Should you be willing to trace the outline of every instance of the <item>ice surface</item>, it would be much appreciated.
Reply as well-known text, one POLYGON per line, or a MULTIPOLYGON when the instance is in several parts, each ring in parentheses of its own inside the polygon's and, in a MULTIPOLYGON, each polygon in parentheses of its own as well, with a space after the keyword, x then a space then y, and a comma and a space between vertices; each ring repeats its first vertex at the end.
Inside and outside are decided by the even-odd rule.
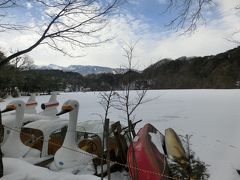
MULTIPOLYGON (((174 129, 178 134, 183 135, 187 134, 192 135, 191 142, 193 150, 200 159, 202 161, 209 165, 210 180, 217 180, 221 179, 232 180, 240 178, 236 173, 235 168, 240 168, 240 109, 240 90, 152 90, 147 92, 147 96, 146 99, 155 99, 139 107, 136 111, 136 120, 143 119, 143 121, 137 124, 136 129, 140 129, 145 123, 150 123, 156 127, 159 131, 163 133, 165 129, 170 127, 174 129)), ((79 101, 80 105, 78 120, 80 122, 98 119, 100 122, 99 114, 104 114, 103 108, 99 105, 98 92, 92 92, 80 93, 63 93, 58 96, 59 104, 58 110, 60 110, 62 103, 69 99, 75 99, 79 101)), ((122 112, 110 109, 109 117, 111 121, 121 120, 121 122, 126 124, 126 121, 124 120, 125 114, 122 112)), ((37 96, 36 98, 39 104, 46 102, 49 98, 49 96, 37 96)), ((13 99, 6 99, 5 102, 0 102, 0 108, 3 109, 8 102, 13 99)), ((41 111, 40 106, 37 106, 37 112, 41 111)), ((29 97, 21 97, 21 99, 25 100, 29 97)))

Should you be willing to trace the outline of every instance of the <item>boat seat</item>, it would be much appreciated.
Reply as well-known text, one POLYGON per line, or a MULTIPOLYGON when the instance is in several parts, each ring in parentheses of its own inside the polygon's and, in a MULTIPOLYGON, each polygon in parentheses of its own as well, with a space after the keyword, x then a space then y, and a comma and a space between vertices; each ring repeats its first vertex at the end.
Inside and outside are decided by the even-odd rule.
POLYGON ((64 126, 64 127, 59 130, 58 130, 50 135, 50 138, 48 142, 48 154, 50 155, 54 155, 57 151, 63 144, 64 140, 67 130, 67 126, 64 126))
POLYGON ((108 142, 109 140, 109 149, 110 155, 114 155, 117 156, 118 154, 118 145, 115 137, 109 137, 108 142))
MULTIPOLYGON (((89 153, 94 154, 100 157, 101 157, 102 149, 102 144, 100 137, 96 135, 95 135, 91 137, 88 137, 80 141, 79 146, 81 149, 89 153)), ((116 158, 118 155, 119 151, 117 142, 115 138, 116 137, 109 137, 109 145, 110 159, 112 160, 116 160, 116 158)), ((104 152, 104 153, 106 157, 106 152, 104 152)))
POLYGON ((50 155, 54 155, 57 151, 62 145, 64 141, 64 137, 62 137, 62 136, 58 134, 58 135, 51 136, 50 140, 49 138, 48 149, 48 154, 50 155))
POLYGON ((20 138, 23 144, 32 148, 37 149, 40 151, 42 151, 43 141, 43 134, 40 130, 24 128, 22 130, 21 129, 20 138))
POLYGON ((79 148, 80 148, 85 151, 89 153, 97 155, 97 156, 101 156, 102 147, 101 142, 101 140, 99 136, 95 135, 94 136, 85 138, 79 142, 79 148))

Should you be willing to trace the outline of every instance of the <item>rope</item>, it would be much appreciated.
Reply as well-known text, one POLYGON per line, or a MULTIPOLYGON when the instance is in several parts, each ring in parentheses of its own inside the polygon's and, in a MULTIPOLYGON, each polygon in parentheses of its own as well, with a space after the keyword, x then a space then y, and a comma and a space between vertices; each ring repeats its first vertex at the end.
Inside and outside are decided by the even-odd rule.
MULTIPOLYGON (((44 142, 48 142, 52 145, 57 147, 61 147, 65 149, 71 150, 72 151, 77 152, 84 155, 89 156, 93 158, 97 158, 101 160, 106 161, 110 163, 119 165, 125 168, 129 168, 146 173, 159 176, 161 177, 165 177, 169 179, 175 180, 179 180, 178 178, 169 176, 167 175, 161 174, 157 172, 152 171, 140 168, 134 166, 130 166, 126 164, 118 163, 120 162, 113 161, 103 158, 96 156, 96 155, 85 152, 80 151, 73 149, 72 149, 68 147, 62 146, 58 144, 40 139, 40 140, 44 142)), ((16 132, 20 133, 21 131, 18 130, 7 126, 5 125, 3 125, 3 126, 16 132)), ((30 135, 26 133, 21 132, 25 135, 30 137, 30 135)))

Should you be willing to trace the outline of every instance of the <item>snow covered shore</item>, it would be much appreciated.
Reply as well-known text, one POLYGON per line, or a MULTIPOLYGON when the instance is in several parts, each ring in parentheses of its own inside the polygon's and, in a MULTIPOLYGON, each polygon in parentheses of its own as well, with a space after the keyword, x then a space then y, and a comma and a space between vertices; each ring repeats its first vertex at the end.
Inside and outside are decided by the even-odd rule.
POLYGON ((45 168, 38 167, 30 164, 24 161, 19 159, 9 158, 3 158, 4 170, 4 177, 1 179, 6 180, 54 180, 99 180, 99 177, 98 177, 91 175, 73 175, 68 173, 58 172, 54 172, 49 170, 45 168))

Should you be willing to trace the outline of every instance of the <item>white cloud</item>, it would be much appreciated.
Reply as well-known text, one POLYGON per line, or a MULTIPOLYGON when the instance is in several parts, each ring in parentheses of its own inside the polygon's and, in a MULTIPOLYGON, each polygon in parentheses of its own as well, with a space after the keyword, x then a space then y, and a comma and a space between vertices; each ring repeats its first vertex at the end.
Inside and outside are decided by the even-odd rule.
POLYGON ((129 0, 126 2, 137 5, 140 3, 139 0, 129 0))
POLYGON ((167 2, 167 0, 157 0, 160 5, 166 4, 167 2))
POLYGON ((33 7, 31 3, 29 2, 27 2, 26 5, 27 9, 31 9, 33 7))
MULTIPOLYGON (((135 58, 134 62, 139 68, 143 68, 153 63, 162 58, 176 58, 182 56, 200 56, 216 54, 227 50, 237 46, 223 38, 229 37, 236 29, 240 27, 240 15, 233 11, 234 4, 234 0, 229 1, 219 1, 218 9, 221 13, 221 17, 210 22, 207 22, 207 26, 201 26, 194 34, 190 35, 179 36, 179 33, 162 32, 156 33, 152 33, 151 29, 151 25, 145 23, 142 19, 138 19, 128 14, 116 16, 116 17, 112 19, 110 25, 102 32, 108 36, 115 36, 116 38, 112 41, 95 48, 77 49, 77 53, 83 54, 87 55, 80 58, 70 58, 50 49, 46 46, 40 46, 33 50, 30 55, 35 61, 35 63, 39 65, 56 64, 66 66, 73 64, 90 65, 97 65, 113 67, 118 67, 127 63, 126 59, 123 56, 123 52, 120 46, 125 42, 133 42, 140 40, 135 49, 135 58)), ((36 35, 30 33, 28 34, 15 34, 1 36, 0 47, 5 47, 6 50, 14 47, 14 49, 22 49, 27 47, 35 41, 37 37, 36 35)), ((74 53, 70 48, 65 46, 68 51, 74 53)))

